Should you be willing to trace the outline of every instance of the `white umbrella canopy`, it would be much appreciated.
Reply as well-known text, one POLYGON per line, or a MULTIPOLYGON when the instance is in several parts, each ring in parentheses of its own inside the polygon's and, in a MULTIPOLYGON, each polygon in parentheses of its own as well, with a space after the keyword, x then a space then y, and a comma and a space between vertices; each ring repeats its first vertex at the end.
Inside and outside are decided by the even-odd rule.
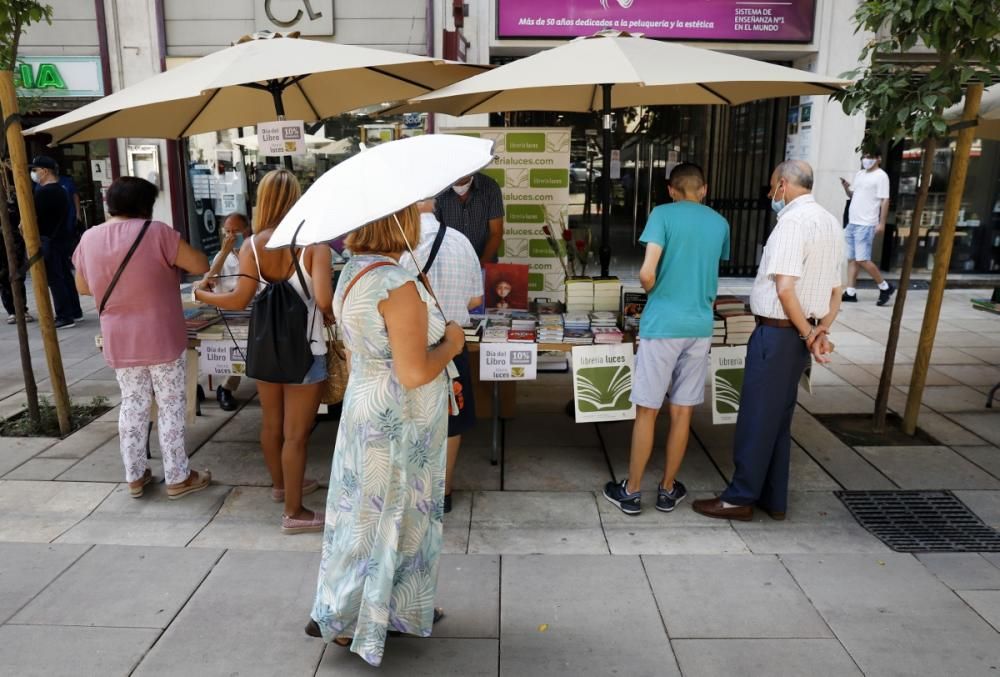
POLYGON ((653 40, 618 32, 606 31, 534 54, 413 99, 403 110, 430 111, 457 115, 524 110, 557 111, 601 111, 604 107, 602 85, 611 85, 611 109, 644 105, 670 105, 739 104, 758 99, 805 95, 827 95, 841 89, 848 81, 701 48, 653 40))
POLYGON ((493 160, 493 141, 464 135, 429 134, 383 143, 350 158, 327 171, 313 184, 285 216, 268 242, 268 248, 278 248, 292 245, 293 236, 296 246, 331 241, 378 219, 394 213, 418 201, 438 195, 461 177, 477 172, 493 160))
POLYGON ((409 98, 436 89, 482 71, 488 67, 462 64, 402 53, 291 37, 266 39, 250 39, 142 81, 27 131, 51 133, 55 144, 124 137, 177 138, 276 119, 280 113, 289 119, 315 121, 373 104, 409 98), (280 100, 283 110, 275 110, 280 100))
MULTIPOLYGON (((977 138, 991 140, 1000 140, 1000 85, 996 85, 986 89, 983 94, 980 106, 978 125, 975 132, 977 138)), ((944 114, 946 120, 953 122, 961 120, 964 106, 964 101, 947 109, 944 114)))

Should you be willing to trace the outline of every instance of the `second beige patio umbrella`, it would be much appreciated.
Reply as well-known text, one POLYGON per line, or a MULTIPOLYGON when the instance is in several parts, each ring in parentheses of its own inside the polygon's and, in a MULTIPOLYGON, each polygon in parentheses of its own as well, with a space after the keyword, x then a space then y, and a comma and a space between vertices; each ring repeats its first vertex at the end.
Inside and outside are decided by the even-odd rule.
MULTIPOLYGON (((806 95, 827 95, 840 90, 847 82, 839 79, 700 48, 653 40, 615 31, 604 31, 515 61, 426 95, 415 97, 402 110, 434 111, 453 115, 513 111, 589 111, 602 112, 604 167, 610 167, 612 109, 644 105, 672 105, 739 104, 758 99, 806 95)), ((610 172, 602 172, 602 274, 607 276, 610 259, 609 238, 610 172)))

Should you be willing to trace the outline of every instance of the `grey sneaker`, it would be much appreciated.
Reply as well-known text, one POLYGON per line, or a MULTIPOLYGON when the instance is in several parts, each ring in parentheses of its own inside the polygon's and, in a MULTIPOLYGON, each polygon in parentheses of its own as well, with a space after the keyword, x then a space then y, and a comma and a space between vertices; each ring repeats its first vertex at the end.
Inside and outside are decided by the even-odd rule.
POLYGON ((608 482, 604 488, 603 495, 608 501, 615 505, 624 513, 628 515, 637 515, 641 512, 640 504, 641 492, 629 493, 627 489, 628 478, 624 478, 620 483, 612 482, 608 482))
POLYGON ((676 505, 686 498, 687 494, 686 487, 679 481, 675 480, 673 490, 669 492, 663 489, 662 485, 658 485, 656 509, 663 512, 671 512, 675 509, 676 505))

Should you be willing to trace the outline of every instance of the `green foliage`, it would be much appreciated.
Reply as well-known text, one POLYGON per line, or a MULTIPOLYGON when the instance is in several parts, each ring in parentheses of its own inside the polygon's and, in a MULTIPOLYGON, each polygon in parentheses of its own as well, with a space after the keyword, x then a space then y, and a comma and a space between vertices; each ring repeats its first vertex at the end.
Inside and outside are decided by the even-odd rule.
POLYGON ((14 71, 20 37, 27 26, 44 21, 51 24, 53 8, 35 0, 0 0, 0 70, 14 71))
POLYGON ((973 81, 989 82, 992 77, 1000 74, 1000 0, 863 0, 855 14, 857 30, 877 34, 862 51, 859 59, 867 65, 843 76, 853 79, 861 77, 854 84, 835 96, 848 114, 865 113, 869 123, 867 143, 891 139, 897 141, 908 137, 920 142, 931 136, 945 137, 948 126, 941 112, 960 101, 968 84, 973 81), (924 59, 917 57, 927 49, 931 50, 924 59))

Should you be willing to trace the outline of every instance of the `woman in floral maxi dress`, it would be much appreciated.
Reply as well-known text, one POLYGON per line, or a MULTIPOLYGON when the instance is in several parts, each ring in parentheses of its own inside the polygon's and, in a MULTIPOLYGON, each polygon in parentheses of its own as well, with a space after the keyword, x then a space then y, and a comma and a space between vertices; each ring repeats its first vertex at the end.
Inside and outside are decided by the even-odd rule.
MULTIPOLYGON (((397 264, 405 245, 393 215, 354 232, 347 241, 354 255, 341 274, 333 305, 349 355, 351 375, 343 404, 328 493, 326 523, 317 591, 307 632, 348 647, 373 666, 381 663, 387 630, 425 637, 430 635, 435 616, 434 601, 441 544, 448 408, 450 383, 444 369, 464 345, 464 333, 456 323, 446 324, 430 295, 414 277, 397 264)), ((395 214, 412 244, 419 240, 419 215, 414 206, 395 214)))

